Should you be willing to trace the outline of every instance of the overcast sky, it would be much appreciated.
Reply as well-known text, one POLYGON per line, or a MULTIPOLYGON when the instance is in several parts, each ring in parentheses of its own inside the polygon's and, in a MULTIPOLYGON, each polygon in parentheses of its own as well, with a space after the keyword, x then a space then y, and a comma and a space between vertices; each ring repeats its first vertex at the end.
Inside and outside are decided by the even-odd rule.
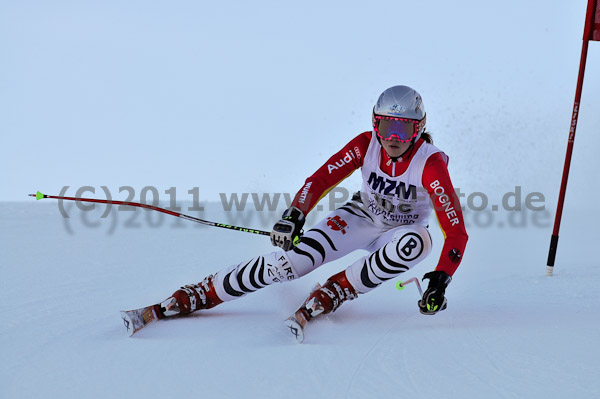
MULTIPOLYGON (((176 187, 178 200, 192 200, 187 191, 198 186, 201 200, 216 200, 222 192, 296 192, 307 177, 354 136, 370 128, 371 111, 377 96, 387 87, 399 84, 410 85, 422 93, 435 143, 451 157, 450 169, 455 185, 465 191, 504 192, 519 184, 526 191, 544 191, 549 201, 556 201, 578 72, 586 0, 485 2, 472 0, 438 1, 310 1, 298 2, 226 1, 20 1, 0 1, 0 165, 2 172, 0 200, 27 200, 26 194, 37 190, 56 195, 64 185, 71 186, 70 195, 80 186, 108 186, 117 199, 125 199, 127 193, 118 194, 119 186, 133 186, 138 200, 141 188, 155 185, 165 200, 164 190, 176 187)), ((598 169, 597 149, 600 140, 600 43, 592 42, 590 48, 569 194, 575 203, 589 192, 590 168, 598 169)), ((343 184, 358 189, 358 173, 343 184)))

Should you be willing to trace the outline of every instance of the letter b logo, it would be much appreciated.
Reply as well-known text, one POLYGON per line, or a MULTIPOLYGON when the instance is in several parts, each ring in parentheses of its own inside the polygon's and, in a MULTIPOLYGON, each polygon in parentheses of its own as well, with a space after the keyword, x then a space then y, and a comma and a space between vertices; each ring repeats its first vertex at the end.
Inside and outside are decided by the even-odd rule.
POLYGON ((408 262, 414 261, 416 259, 423 253, 423 247, 424 247, 422 238, 418 234, 410 232, 404 235, 399 240, 396 248, 399 256, 403 261, 408 262))
POLYGON ((416 240, 414 238, 410 238, 408 242, 402 247, 401 251, 406 257, 410 257, 410 256, 412 253, 413 249, 415 249, 416 248, 418 244, 416 240))

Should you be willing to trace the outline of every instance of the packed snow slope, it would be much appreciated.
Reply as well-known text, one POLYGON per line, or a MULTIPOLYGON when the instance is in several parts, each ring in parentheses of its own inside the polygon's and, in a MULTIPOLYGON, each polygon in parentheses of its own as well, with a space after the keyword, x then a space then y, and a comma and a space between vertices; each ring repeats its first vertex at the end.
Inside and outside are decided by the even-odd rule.
MULTIPOLYGON (((181 285, 195 282, 223 267, 271 250, 268 238, 202 226, 154 212, 113 212, 102 220, 100 210, 85 212, 66 205, 70 219, 63 218, 53 200, 0 204, 2 256, 0 287, 0 356, 0 398, 237 398, 241 397, 290 398, 324 397, 337 398, 593 398, 600 392, 598 374, 600 311, 597 302, 597 287, 600 276, 597 258, 592 255, 597 240, 590 225, 578 226, 575 220, 586 220, 586 211, 568 208, 569 217, 564 223, 554 277, 545 277, 545 260, 549 241, 548 214, 544 226, 532 222, 532 213, 497 213, 485 224, 467 212, 470 240, 464 260, 447 291, 449 309, 434 316, 422 316, 417 309, 418 294, 414 284, 399 292, 391 281, 372 292, 346 304, 335 313, 308 326, 306 342, 298 345, 283 327, 282 321, 296 308, 316 281, 321 282, 362 254, 356 252, 297 281, 269 287, 241 299, 192 316, 156 322, 128 339, 118 311, 139 307, 162 300, 181 285)), ((436 247, 429 259, 401 277, 421 276, 435 267, 442 238, 436 223, 431 227, 436 247)), ((212 204, 200 217, 242 224, 243 219, 212 204)), ((248 225, 265 228, 277 214, 245 216, 248 225)))

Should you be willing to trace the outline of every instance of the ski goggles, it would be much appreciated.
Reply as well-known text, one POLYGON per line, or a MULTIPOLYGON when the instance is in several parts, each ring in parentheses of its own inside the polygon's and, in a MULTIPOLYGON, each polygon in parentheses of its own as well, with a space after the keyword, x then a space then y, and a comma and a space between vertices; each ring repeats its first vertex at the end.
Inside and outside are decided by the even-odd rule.
POLYGON ((409 142, 415 138, 416 138, 419 132, 425 124, 425 117, 420 121, 412 119, 375 115, 374 118, 374 129, 379 138, 385 140, 390 140, 395 137, 398 140, 402 142, 409 142))

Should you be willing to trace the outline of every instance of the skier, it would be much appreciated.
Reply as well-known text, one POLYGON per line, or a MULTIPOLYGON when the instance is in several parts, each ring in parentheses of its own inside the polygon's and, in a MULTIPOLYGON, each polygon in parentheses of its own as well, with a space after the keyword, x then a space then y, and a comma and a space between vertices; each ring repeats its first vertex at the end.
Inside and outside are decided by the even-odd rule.
POLYGON ((410 269, 430 255, 432 243, 428 228, 430 212, 434 209, 445 239, 437 267, 423 276, 430 284, 417 304, 421 313, 431 315, 447 308, 445 290, 461 261, 468 237, 465 228, 460 205, 447 170, 448 156, 433 145, 431 136, 425 129, 426 115, 421 96, 412 87, 395 86, 383 91, 373 109, 372 118, 373 130, 359 134, 307 179, 282 217, 273 227, 270 241, 281 249, 223 269, 199 283, 184 286, 160 304, 154 305, 153 312, 156 318, 184 315, 199 310, 212 308, 226 301, 230 301, 274 283, 294 280, 357 249, 364 249, 370 253, 328 279, 321 287, 318 283, 302 305, 285 323, 300 342, 303 338, 303 327, 314 317, 335 311, 344 302, 371 291, 382 283, 410 269), (360 167, 363 181, 361 190, 352 197, 351 201, 337 209, 307 232, 303 233, 306 214, 334 187, 360 167))

